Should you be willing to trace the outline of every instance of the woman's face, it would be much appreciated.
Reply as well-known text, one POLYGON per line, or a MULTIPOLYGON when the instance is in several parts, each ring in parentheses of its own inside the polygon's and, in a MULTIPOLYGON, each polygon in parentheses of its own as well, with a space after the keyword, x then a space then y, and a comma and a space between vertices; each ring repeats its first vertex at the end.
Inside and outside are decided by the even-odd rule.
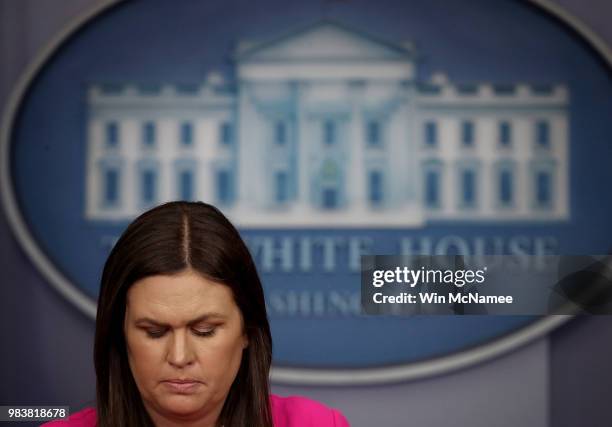
POLYGON ((124 327, 130 367, 146 408, 155 423, 160 425, 179 420, 189 421, 200 420, 203 425, 214 425, 240 366, 242 353, 248 342, 244 333, 242 316, 229 287, 210 281, 191 271, 187 271, 180 274, 169 276, 162 275, 148 277, 134 283, 128 291, 124 327))

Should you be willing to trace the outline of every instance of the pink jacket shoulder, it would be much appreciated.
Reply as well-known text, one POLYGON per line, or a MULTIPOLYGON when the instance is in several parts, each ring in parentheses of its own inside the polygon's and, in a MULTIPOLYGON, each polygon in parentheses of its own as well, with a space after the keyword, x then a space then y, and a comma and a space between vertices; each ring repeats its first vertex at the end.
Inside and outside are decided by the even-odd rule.
MULTIPOLYGON (((270 398, 274 427, 350 427, 349 423, 339 410, 330 408, 319 402, 300 396, 295 396, 283 397, 271 394, 270 398)), ((59 420, 50 422, 42 425, 41 427, 95 427, 97 423, 95 408, 87 408, 71 415, 68 420, 59 420)))
POLYGON ((295 396, 283 397, 271 394, 270 399, 271 403, 274 427, 350 427, 349 423, 340 411, 330 408, 319 402, 300 396, 295 396))
POLYGON ((95 409, 90 407, 75 413, 69 416, 68 420, 58 420, 43 424, 41 427, 95 427, 97 423, 96 413, 95 409))

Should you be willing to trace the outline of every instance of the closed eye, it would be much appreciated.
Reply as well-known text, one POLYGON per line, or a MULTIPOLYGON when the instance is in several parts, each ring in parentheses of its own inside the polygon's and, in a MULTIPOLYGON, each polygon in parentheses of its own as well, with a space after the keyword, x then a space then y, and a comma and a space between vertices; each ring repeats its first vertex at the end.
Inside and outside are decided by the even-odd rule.
MULTIPOLYGON (((193 334, 199 337, 210 337, 214 335, 216 331, 216 328, 206 328, 208 329, 200 328, 195 328, 191 330, 193 334)), ((144 329, 148 337, 153 339, 157 339, 162 337, 166 334, 167 330, 166 328, 158 328, 154 329, 144 329)))
POLYGON ((161 338, 166 332, 166 330, 164 329, 147 329, 146 332, 149 337, 152 338, 156 339, 157 338, 161 338))
POLYGON ((216 329, 214 328, 211 328, 207 329, 193 329, 193 333, 197 336, 204 337, 209 337, 214 335, 216 331, 216 329))

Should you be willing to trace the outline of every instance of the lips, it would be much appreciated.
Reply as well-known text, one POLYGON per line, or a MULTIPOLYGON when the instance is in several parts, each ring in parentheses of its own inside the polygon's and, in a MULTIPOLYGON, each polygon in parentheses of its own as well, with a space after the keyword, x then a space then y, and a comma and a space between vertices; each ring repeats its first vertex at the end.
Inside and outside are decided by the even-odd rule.
POLYGON ((188 383, 192 383, 201 382, 195 379, 188 378, 186 379, 173 379, 165 380, 165 382, 177 383, 180 384, 188 383))
POLYGON ((172 392, 187 394, 196 392, 202 384, 202 382, 197 380, 191 379, 172 379, 163 381, 162 382, 163 385, 172 392))

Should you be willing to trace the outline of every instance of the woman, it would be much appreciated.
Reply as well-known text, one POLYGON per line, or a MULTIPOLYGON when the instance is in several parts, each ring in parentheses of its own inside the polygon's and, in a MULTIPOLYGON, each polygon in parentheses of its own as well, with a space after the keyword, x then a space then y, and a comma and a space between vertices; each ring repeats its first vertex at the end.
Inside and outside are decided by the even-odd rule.
POLYGON ((269 394, 268 380, 272 354, 272 343, 262 287, 252 257, 237 231, 218 209, 201 202, 169 202, 144 213, 128 226, 112 250, 103 271, 97 310, 94 358, 97 381, 97 406, 73 414, 68 420, 51 422, 47 426, 133 427, 139 426, 264 427, 348 426, 348 422, 338 411, 311 400, 300 397, 285 398, 269 394))

